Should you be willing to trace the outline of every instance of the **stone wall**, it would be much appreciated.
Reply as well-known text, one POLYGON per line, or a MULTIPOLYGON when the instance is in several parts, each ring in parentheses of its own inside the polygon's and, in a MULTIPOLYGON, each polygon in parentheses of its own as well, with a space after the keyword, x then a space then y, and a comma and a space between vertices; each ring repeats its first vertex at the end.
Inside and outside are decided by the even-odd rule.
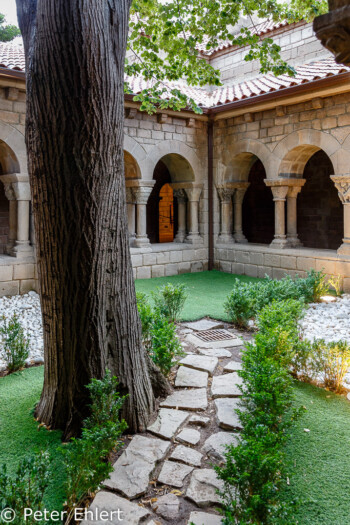
POLYGON ((13 257, 2 255, 0 258, 0 296, 10 296, 18 294, 24 294, 32 290, 37 290, 37 279, 36 266, 32 260, 32 262, 20 261, 13 257))
MULTIPOLYGON (((313 60, 333 56, 321 44, 314 34, 312 28, 312 24, 301 23, 294 24, 287 28, 278 29, 262 37, 269 37, 273 38, 274 42, 281 47, 281 57, 292 66, 305 64, 313 60)), ((246 81, 259 76, 260 64, 257 60, 247 62, 243 59, 247 54, 249 50, 246 48, 236 48, 221 51, 214 54, 210 59, 210 63, 216 68, 221 70, 221 79, 224 84, 231 84, 246 81)))

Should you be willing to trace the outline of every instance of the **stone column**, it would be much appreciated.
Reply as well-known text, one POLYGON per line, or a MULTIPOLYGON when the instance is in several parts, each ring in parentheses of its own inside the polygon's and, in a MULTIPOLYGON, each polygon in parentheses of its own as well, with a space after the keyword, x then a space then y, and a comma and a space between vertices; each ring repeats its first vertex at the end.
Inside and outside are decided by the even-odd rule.
POLYGON ((135 195, 134 189, 130 187, 126 187, 126 197, 127 207, 128 225, 129 237, 130 245, 133 246, 136 238, 136 233, 135 208, 136 204, 135 195))
POLYGON ((250 184, 251 183, 240 183, 236 186, 236 190, 234 196, 234 238, 237 243, 246 243, 248 242, 246 238, 243 233, 242 224, 242 205, 244 196, 250 184))
POLYGON ((338 248, 337 253, 343 255, 350 256, 350 173, 348 174, 340 175, 336 175, 330 176, 335 185, 338 191, 339 198, 343 204, 344 215, 344 233, 343 244, 338 248))
POLYGON ((185 243, 194 244, 199 244, 203 242, 203 240, 199 234, 199 201, 202 190, 202 185, 198 186, 193 186, 189 188, 185 188, 189 203, 188 204, 188 212, 189 223, 188 228, 189 232, 185 240, 185 243))
POLYGON ((33 248, 30 244, 29 235, 30 227, 30 201, 31 199, 29 182, 18 181, 13 183, 13 187, 17 201, 17 235, 15 245, 12 252, 13 255, 19 258, 24 258, 33 255, 33 248))
POLYGON ((150 196, 155 181, 148 181, 152 184, 142 185, 134 188, 135 197, 136 201, 136 238, 133 246, 140 247, 145 247, 149 246, 150 242, 147 235, 147 208, 146 208, 149 196, 150 196))
POLYGON ((302 245, 298 237, 297 228, 297 196, 300 192, 302 187, 305 183, 305 179, 300 179, 300 184, 293 186, 289 186, 287 196, 287 242, 288 246, 293 247, 301 247, 302 245))
POLYGON ((183 243, 185 239, 186 235, 186 193, 184 189, 174 189, 173 191, 174 197, 176 197, 178 205, 178 228, 177 233, 174 239, 174 242, 183 243))
POLYGON ((17 233, 17 203, 15 193, 11 183, 5 183, 4 186, 5 190, 5 194, 9 202, 9 229, 8 242, 6 248, 6 253, 11 255, 15 244, 17 233))
POLYGON ((286 196, 288 191, 288 187, 284 181, 278 180, 265 180, 265 185, 270 186, 273 194, 273 199, 275 203, 275 233, 274 238, 271 244, 271 247, 277 247, 283 248, 287 246, 287 242, 285 230, 285 206, 286 196))
POLYGON ((220 233, 218 238, 218 242, 223 243, 230 243, 234 242, 232 234, 232 196, 235 190, 231 188, 228 188, 223 185, 216 188, 219 196, 221 208, 221 222, 220 233))

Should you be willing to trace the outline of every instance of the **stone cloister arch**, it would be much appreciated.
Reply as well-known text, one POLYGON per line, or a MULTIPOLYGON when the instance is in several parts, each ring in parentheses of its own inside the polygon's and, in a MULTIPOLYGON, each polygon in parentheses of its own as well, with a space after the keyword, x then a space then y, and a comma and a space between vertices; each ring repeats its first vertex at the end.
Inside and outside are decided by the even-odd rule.
MULTIPOLYGON (((29 182, 27 171, 26 149, 23 135, 19 131, 7 124, 0 122, 0 178, 2 185, 0 196, 0 252, 23 259, 32 259, 33 255, 33 247, 30 242, 30 234, 31 198, 29 182)), ((34 242, 34 237, 32 234, 32 245, 34 242)))

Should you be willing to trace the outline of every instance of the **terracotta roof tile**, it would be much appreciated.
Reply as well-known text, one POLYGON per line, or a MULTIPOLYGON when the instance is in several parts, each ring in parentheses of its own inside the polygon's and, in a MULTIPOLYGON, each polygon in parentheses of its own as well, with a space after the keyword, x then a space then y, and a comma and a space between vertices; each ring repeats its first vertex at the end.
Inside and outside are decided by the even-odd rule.
MULTIPOLYGON (((180 89, 188 96, 192 97, 196 103, 206 108, 213 107, 257 96, 314 81, 320 79, 341 74, 350 71, 350 68, 336 63, 332 56, 321 60, 311 62, 301 66, 296 67, 296 77, 290 77, 287 75, 283 75, 276 77, 271 73, 265 75, 261 75, 254 79, 229 86, 223 86, 218 88, 211 92, 203 88, 197 88, 177 83, 171 84, 171 86, 180 89)), ((11 43, 0 43, 0 67, 25 72, 24 50, 22 45, 17 44, 11 43)), ((144 81, 139 77, 128 79, 133 93, 134 94, 140 93, 140 91, 150 86, 153 83, 144 81)))

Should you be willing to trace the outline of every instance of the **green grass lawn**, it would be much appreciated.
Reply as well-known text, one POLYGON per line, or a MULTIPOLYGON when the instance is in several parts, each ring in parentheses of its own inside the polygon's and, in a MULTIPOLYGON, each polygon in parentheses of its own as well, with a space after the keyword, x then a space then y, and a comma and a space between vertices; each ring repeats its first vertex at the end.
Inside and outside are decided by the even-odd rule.
POLYGON ((287 447, 287 455, 290 484, 285 491, 284 497, 291 501, 299 499, 299 507, 295 516, 301 525, 344 525, 349 522, 350 476, 350 404, 345 398, 308 384, 295 382, 295 405, 306 407, 306 412, 293 428, 292 435, 287 447), (311 432, 304 432, 307 428, 311 432))
POLYGON ((200 319, 206 316, 221 320, 229 320, 224 311, 223 304, 231 290, 236 278, 244 282, 250 282, 260 280, 249 276, 236 275, 215 271, 210 271, 149 279, 141 279, 135 281, 136 291, 149 294, 151 291, 155 291, 157 287, 165 284, 169 282, 173 284, 185 284, 188 289, 188 297, 181 315, 181 320, 191 321, 200 319))
POLYGON ((42 388, 44 367, 28 368, 22 372, 0 378, 0 465, 6 464, 8 473, 13 474, 20 460, 43 450, 48 450, 53 461, 51 481, 47 491, 44 503, 46 508, 52 510, 62 510, 62 505, 65 499, 63 490, 64 476, 62 457, 58 450, 61 446, 61 433, 57 431, 48 431, 42 428, 38 431, 38 424, 34 419, 31 412, 34 406, 38 402, 42 388))

